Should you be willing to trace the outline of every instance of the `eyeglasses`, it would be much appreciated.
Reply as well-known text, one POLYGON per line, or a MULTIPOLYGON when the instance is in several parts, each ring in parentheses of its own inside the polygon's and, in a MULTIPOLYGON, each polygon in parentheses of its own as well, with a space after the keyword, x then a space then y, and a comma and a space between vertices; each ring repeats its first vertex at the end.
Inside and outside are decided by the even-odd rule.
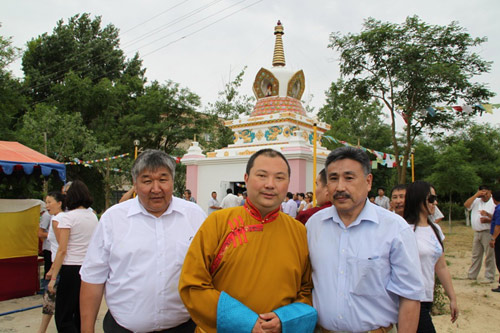
POLYGON ((437 200, 437 196, 435 195, 431 195, 433 194, 429 195, 428 199, 427 199, 430 204, 431 202, 431 204, 435 202, 437 200))

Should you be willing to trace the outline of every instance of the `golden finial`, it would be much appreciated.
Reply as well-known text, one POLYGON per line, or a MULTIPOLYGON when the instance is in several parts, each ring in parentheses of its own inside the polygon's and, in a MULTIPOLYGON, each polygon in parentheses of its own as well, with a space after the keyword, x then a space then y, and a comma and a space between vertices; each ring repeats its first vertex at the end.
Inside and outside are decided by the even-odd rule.
POLYGON ((273 57, 273 61, 272 65, 275 66, 285 66, 284 47, 283 49, 282 35, 284 34, 284 30, 282 25, 280 21, 278 20, 274 33, 276 37, 274 52, 273 57))

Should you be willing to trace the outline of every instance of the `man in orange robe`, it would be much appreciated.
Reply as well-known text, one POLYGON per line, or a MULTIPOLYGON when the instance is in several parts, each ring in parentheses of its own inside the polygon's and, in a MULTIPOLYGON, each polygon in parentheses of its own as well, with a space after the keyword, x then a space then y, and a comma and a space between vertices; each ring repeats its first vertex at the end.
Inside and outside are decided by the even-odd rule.
POLYGON ((248 161, 245 176, 248 196, 245 205, 216 211, 207 218, 194 238, 186 256, 180 278, 179 287, 180 296, 194 321, 198 326, 196 332, 302 332, 313 332, 317 316, 316 312, 311 306, 311 291, 312 287, 311 272, 305 228, 301 223, 280 211, 280 206, 287 192, 290 179, 290 169, 287 161, 281 153, 271 149, 263 149, 254 154, 248 161))

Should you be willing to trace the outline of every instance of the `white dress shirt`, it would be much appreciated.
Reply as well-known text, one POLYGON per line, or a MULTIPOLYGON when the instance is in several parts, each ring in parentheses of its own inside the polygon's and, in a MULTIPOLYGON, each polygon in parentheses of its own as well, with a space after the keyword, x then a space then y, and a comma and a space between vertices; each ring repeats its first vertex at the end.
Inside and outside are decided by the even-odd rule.
POLYGON ((283 210, 283 212, 294 218, 297 216, 297 210, 298 208, 295 202, 291 199, 288 200, 288 201, 284 203, 283 210))
POLYGON ((214 206, 216 207, 220 207, 220 204, 216 198, 215 200, 212 196, 209 200, 208 205, 208 215, 209 215, 213 212, 218 210, 219 209, 209 208, 214 206))
POLYGON ((224 208, 236 207, 241 205, 241 199, 237 196, 231 193, 228 193, 223 199, 221 203, 221 207, 224 208))
POLYGON ((318 310, 318 323, 327 330, 356 332, 364 332, 396 323, 398 319, 399 296, 414 300, 420 300, 423 296, 423 286, 421 268, 415 235, 410 225, 398 215, 372 203, 367 200, 363 209, 357 218, 346 228, 334 206, 322 210, 313 215, 306 224, 309 250, 312 268, 313 288, 313 306, 318 310))
POLYGON ((207 216, 198 205, 188 201, 173 197, 167 210, 161 217, 156 217, 146 211, 137 198, 113 206, 103 214, 92 240, 80 273, 83 281, 95 284, 105 284, 105 298, 110 312, 119 325, 135 332, 147 332, 165 329, 177 326, 187 321, 190 317, 179 296, 178 289, 179 276, 187 250, 193 237, 207 216))

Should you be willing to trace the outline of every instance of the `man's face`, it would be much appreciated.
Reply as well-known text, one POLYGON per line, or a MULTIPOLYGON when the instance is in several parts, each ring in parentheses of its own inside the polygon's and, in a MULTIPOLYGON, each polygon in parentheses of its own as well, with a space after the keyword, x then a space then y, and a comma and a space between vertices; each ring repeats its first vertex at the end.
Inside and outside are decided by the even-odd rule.
POLYGON ((371 188, 372 182, 372 174, 365 175, 363 171, 362 166, 359 162, 351 159, 342 159, 330 163, 327 168, 327 185, 329 194, 332 198, 332 202, 338 212, 340 217, 347 216, 352 218, 356 218, 363 208, 368 194, 371 188))
POLYGON ((185 191, 184 193, 184 197, 187 199, 191 198, 190 197, 190 196, 189 192, 185 191))
POLYGON ((401 216, 403 216, 404 212, 405 199, 406 191, 405 189, 397 189, 392 192, 391 198, 391 202, 393 206, 394 210, 394 212, 401 216))
POLYGON ((485 202, 489 201, 492 195, 492 194, 491 190, 482 190, 483 192, 484 193, 480 196, 483 201, 485 202))
POLYGON ((212 198, 215 199, 217 198, 217 193, 215 192, 212 193, 212 198))
POLYGON ((153 171, 149 170, 145 170, 138 176, 134 185, 140 202, 148 212, 157 217, 161 216, 167 209, 172 199, 174 181, 168 169, 163 167, 153 171))
POLYGON ((286 196, 290 179, 289 179, 287 163, 280 157, 270 157, 263 155, 259 155, 254 161, 254 165, 244 177, 247 189, 247 194, 248 198, 259 211, 262 217, 263 217, 280 206, 286 196))
POLYGON ((378 194, 380 197, 384 196, 384 190, 382 189, 378 189, 378 194))
POLYGON ((327 185, 322 183, 321 181, 321 177, 318 175, 316 179, 316 188, 315 192, 317 203, 318 206, 322 206, 327 203, 330 199, 330 198, 327 185))

